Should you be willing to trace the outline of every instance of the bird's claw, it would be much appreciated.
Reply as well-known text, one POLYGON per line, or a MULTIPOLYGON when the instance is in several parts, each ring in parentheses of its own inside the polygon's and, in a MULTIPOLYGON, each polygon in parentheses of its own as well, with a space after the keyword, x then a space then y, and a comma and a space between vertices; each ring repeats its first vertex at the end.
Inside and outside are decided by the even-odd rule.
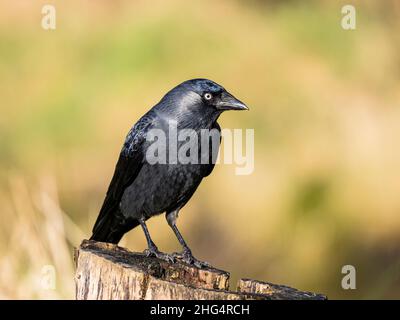
POLYGON ((185 250, 185 249, 181 252, 176 252, 171 255, 176 259, 180 260, 190 265, 194 265, 196 267, 200 269, 205 268, 209 268, 212 266, 207 262, 201 261, 195 258, 192 254, 190 250, 185 250))
POLYGON ((144 254, 148 257, 155 257, 162 260, 170 263, 174 263, 175 262, 175 258, 171 255, 164 253, 160 251, 156 248, 149 248, 145 250, 144 249, 144 254))

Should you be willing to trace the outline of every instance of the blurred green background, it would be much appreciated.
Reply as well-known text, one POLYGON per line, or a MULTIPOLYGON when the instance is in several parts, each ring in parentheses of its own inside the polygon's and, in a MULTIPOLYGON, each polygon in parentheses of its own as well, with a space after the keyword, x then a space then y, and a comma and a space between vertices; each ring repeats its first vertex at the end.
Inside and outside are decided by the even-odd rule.
MULTIPOLYGON (((255 172, 250 176, 235 176, 234 165, 218 165, 211 176, 204 180, 194 197, 181 212, 178 224, 196 256, 232 273, 232 287, 239 277, 249 277, 327 294, 331 298, 400 298, 400 292, 400 1, 351 1, 357 11, 357 30, 347 32, 341 28, 341 7, 349 1, 160 1, 24 1, 1 0, 0 9, 0 298, 74 298, 72 248, 89 236, 109 182, 125 135, 134 122, 176 84, 193 77, 206 77, 220 83, 251 107, 248 113, 226 113, 219 120, 223 128, 255 128, 255 172), (57 29, 45 32, 41 26, 43 4, 54 4, 57 11, 57 29), (353 264, 357 271, 357 290, 341 289, 342 265, 353 264), (44 265, 54 265, 56 272, 56 290, 46 290, 41 284, 44 265)), ((149 221, 149 228, 155 242, 165 251, 176 251, 180 247, 161 215, 149 221)), ((134 251, 146 248, 143 231, 134 229, 120 243, 134 251)))

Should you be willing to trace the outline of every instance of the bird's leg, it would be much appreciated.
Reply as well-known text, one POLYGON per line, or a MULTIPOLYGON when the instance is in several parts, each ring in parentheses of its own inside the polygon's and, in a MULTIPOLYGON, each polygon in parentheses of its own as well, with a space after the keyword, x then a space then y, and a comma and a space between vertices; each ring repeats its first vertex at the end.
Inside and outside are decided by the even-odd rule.
POLYGON ((199 268, 207 267, 211 267, 209 263, 200 261, 195 258, 192 253, 190 249, 183 238, 176 225, 176 221, 178 214, 178 210, 174 210, 176 211, 168 212, 166 214, 166 218, 169 225, 172 229, 174 232, 179 242, 183 248, 183 251, 180 253, 174 253, 173 256, 189 264, 192 264, 199 268))
POLYGON ((154 256, 158 258, 172 263, 174 262, 174 258, 166 253, 160 252, 155 244, 152 240, 146 224, 145 223, 145 219, 140 219, 139 221, 141 226, 143 230, 147 241, 148 247, 144 252, 147 256, 154 256))

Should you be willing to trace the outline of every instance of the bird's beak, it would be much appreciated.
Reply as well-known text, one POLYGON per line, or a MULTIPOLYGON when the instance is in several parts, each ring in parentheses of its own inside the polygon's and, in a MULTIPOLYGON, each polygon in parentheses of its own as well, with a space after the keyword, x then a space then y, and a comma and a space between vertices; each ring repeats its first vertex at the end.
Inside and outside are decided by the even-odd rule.
POLYGON ((219 110, 249 110, 249 108, 242 102, 229 93, 227 92, 223 92, 220 99, 216 104, 216 108, 219 110))

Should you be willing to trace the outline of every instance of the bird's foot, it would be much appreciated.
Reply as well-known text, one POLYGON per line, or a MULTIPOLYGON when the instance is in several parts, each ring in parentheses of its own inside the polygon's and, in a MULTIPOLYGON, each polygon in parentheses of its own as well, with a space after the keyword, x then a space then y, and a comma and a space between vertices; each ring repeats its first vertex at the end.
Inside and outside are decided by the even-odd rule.
POLYGON ((148 257, 155 257, 159 259, 163 260, 170 263, 174 263, 175 262, 175 258, 171 255, 164 253, 158 250, 159 249, 155 246, 153 247, 149 247, 148 249, 144 250, 145 255, 148 257))
POLYGON ((207 262, 201 261, 195 258, 191 252, 191 250, 189 249, 184 249, 183 251, 178 253, 176 252, 171 255, 176 259, 180 260, 188 264, 193 265, 198 268, 200 269, 205 268, 209 268, 212 266, 207 262))

